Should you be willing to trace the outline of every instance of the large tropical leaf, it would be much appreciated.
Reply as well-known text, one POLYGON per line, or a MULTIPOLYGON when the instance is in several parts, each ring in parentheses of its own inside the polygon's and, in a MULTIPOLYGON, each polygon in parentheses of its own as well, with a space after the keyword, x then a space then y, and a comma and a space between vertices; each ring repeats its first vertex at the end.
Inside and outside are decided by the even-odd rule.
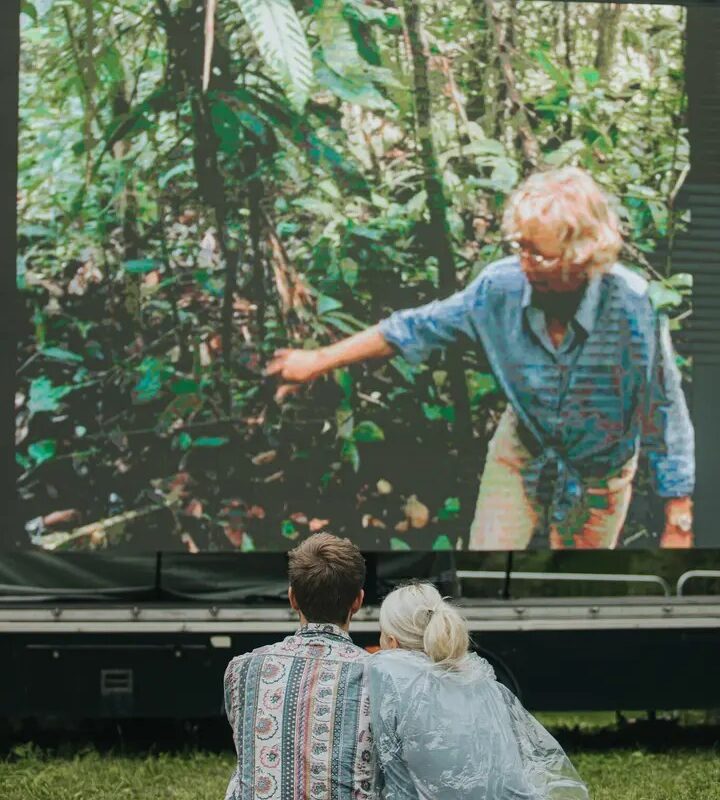
POLYGON ((343 16, 343 2, 339 0, 322 0, 314 15, 318 36, 322 50, 325 63, 333 70, 341 75, 351 71, 355 72, 362 68, 363 61, 360 56, 347 21, 343 16))
POLYGON ((290 0, 236 0, 247 22, 256 45, 267 66, 275 73, 294 107, 299 111, 303 110, 310 94, 313 78, 313 69, 310 49, 301 23, 292 5, 290 0))

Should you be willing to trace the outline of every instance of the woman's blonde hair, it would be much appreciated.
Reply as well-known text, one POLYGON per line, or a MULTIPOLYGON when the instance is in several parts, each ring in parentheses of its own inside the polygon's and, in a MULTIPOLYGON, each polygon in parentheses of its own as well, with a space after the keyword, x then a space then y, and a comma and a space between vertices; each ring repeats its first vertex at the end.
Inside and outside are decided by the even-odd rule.
POLYGON ((503 216, 502 228, 506 238, 518 242, 530 240, 529 227, 538 226, 554 231, 563 248, 563 254, 556 265, 558 270, 591 273, 605 270, 615 262, 622 245, 619 220, 608 198, 589 173, 573 166, 534 174, 522 183, 510 197, 503 216))
POLYGON ((449 604, 431 584, 417 583, 396 589, 387 596, 381 605, 379 621, 382 634, 394 636, 401 648, 425 652, 433 662, 451 669, 467 654, 470 640, 466 621, 456 608, 449 604))

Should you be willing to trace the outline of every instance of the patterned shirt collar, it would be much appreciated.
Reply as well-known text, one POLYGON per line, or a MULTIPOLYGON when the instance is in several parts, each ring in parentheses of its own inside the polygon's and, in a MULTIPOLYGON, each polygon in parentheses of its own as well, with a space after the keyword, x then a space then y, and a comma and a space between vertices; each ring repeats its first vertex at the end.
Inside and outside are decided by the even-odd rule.
POLYGON ((350 635, 338 625, 331 623, 307 623, 299 628, 295 635, 300 636, 315 636, 330 635, 337 636, 352 642, 350 635))

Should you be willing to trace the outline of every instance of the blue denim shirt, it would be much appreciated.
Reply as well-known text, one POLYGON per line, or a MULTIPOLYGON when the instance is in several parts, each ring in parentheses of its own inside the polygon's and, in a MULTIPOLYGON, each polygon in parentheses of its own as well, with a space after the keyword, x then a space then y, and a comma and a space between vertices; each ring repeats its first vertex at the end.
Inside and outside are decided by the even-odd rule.
POLYGON ((640 447, 648 459, 654 491, 663 498, 690 496, 694 487, 694 434, 681 384, 666 317, 655 312, 650 300, 646 280, 619 264, 590 281, 559 349, 554 347, 547 332, 544 312, 532 305, 533 290, 515 256, 488 265, 469 286, 444 300, 394 313, 378 325, 382 336, 411 363, 421 363, 434 351, 465 341, 483 352, 519 421, 521 437, 534 457, 524 475, 527 492, 551 510, 553 520, 563 520, 582 497, 587 479, 602 479, 616 475, 640 447), (548 499, 542 501, 543 476, 552 475, 548 499))

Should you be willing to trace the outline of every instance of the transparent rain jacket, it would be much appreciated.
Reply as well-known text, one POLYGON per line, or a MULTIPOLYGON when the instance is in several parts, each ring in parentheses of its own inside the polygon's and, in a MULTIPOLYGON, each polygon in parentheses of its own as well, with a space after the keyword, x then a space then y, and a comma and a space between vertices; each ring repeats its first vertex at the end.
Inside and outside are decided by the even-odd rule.
POLYGON ((455 670, 447 670, 432 663, 424 653, 398 650, 380 652, 368 661, 368 675, 373 735, 383 773, 383 800, 589 800, 588 791, 557 741, 523 707, 514 695, 495 679, 494 671, 487 661, 470 653, 455 670))

